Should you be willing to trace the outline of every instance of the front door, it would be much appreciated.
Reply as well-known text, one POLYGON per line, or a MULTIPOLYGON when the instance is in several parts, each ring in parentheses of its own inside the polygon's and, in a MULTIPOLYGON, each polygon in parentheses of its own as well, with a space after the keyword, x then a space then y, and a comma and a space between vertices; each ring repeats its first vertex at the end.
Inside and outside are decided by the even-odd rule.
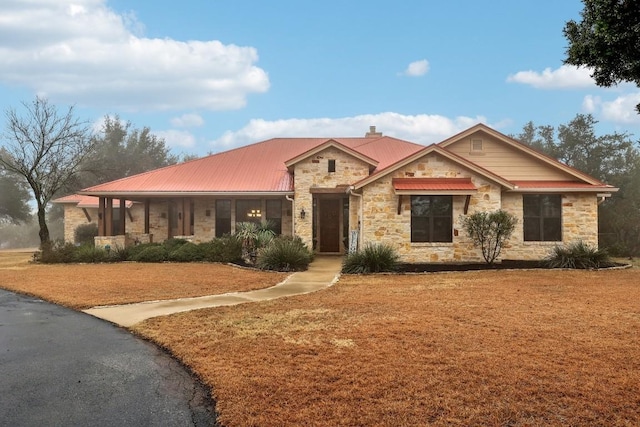
POLYGON ((341 199, 319 199, 319 240, 320 252, 340 252, 340 231, 341 229, 340 222, 341 207, 342 203, 341 199))

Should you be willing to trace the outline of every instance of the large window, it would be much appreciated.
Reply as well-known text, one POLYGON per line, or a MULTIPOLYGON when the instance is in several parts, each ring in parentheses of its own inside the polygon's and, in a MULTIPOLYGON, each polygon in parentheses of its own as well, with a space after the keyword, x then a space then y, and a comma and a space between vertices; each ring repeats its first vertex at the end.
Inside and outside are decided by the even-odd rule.
POLYGON ((261 200, 257 199, 241 199, 236 201, 236 224, 240 222, 253 222, 259 224, 263 221, 262 205, 261 200))
POLYGON ((216 200, 215 225, 215 237, 221 237, 226 234, 231 234, 231 200, 216 200))
POLYGON ((452 227, 453 209, 452 196, 411 196, 411 242, 452 242, 452 227))
POLYGON ((282 200, 278 199, 266 199, 266 218, 270 227, 272 231, 278 235, 282 234, 282 200))
POLYGON ((524 241, 562 241, 561 224, 561 195, 523 195, 524 225, 524 241))

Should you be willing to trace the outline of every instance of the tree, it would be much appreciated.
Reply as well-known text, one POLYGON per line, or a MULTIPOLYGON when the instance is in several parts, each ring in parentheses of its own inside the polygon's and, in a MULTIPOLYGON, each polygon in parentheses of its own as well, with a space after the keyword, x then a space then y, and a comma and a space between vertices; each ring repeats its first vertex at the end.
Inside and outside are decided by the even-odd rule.
MULTIPOLYGON (((565 63, 578 66, 585 66, 593 69, 592 76, 598 86, 609 87, 625 81, 633 82, 640 87, 640 16, 637 0, 583 0, 584 8, 581 13, 582 19, 579 23, 571 20, 566 23, 563 32, 569 43, 566 53, 565 63)), ((640 114, 640 103, 635 108, 640 114)))
POLYGON ((534 126, 531 121, 525 125, 522 133, 515 138, 573 167, 620 189, 599 206, 599 229, 601 246, 608 248, 611 253, 622 255, 635 255, 640 253, 640 149, 627 133, 618 133, 597 135, 595 126, 598 122, 590 115, 579 114, 567 124, 558 126, 558 132, 551 126, 534 126))
POLYGON ((24 115, 20 115, 14 108, 6 109, 6 125, 2 138, 5 146, 0 155, 0 162, 6 170, 25 179, 33 194, 37 207, 37 214, 41 247, 48 245, 50 240, 46 211, 47 205, 58 191, 65 187, 70 180, 81 172, 83 163, 93 152, 93 142, 89 135, 89 125, 74 117, 74 106, 69 107, 66 113, 62 113, 45 98, 37 97, 30 103, 23 102, 24 115))
POLYGON ((498 210, 493 212, 478 212, 462 218, 463 227, 476 246, 480 247, 484 258, 487 264, 493 264, 500 254, 505 242, 507 241, 513 232, 517 223, 517 218, 508 212, 502 210, 498 210))
POLYGON ((113 117, 105 116, 101 132, 92 138, 96 149, 92 156, 86 160, 86 168, 91 173, 83 175, 81 180, 72 191, 89 186, 122 178, 177 163, 178 158, 170 153, 170 149, 166 145, 164 140, 151 133, 148 127, 137 129, 132 126, 131 122, 123 122, 117 115, 113 117))
POLYGON ((28 203, 30 199, 30 194, 22 178, 8 172, 0 167, 0 223, 5 222, 10 222, 16 224, 20 222, 28 222, 31 218, 30 209, 28 203))

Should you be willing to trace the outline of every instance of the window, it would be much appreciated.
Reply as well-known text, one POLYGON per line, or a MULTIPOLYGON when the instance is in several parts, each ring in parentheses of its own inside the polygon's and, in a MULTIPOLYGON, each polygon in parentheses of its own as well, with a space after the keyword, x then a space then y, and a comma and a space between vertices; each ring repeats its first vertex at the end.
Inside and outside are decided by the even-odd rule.
POLYGON ((411 242, 452 242, 452 227, 453 209, 452 196, 411 196, 411 242))
POLYGON ((226 234, 231 234, 231 200, 216 200, 215 219, 215 237, 221 237, 226 234))
POLYGON ((269 224, 272 231, 277 235, 282 234, 282 200, 278 199, 267 199, 266 202, 266 218, 269 224))
POLYGON ((245 200, 236 200, 236 223, 241 222, 253 222, 259 224, 262 222, 263 217, 261 200, 257 199, 249 199, 245 200))
POLYGON ((524 239, 526 241, 561 241, 561 195, 523 195, 524 239))
POLYGON ((329 173, 337 171, 336 170, 336 160, 332 159, 328 160, 328 171, 329 173))

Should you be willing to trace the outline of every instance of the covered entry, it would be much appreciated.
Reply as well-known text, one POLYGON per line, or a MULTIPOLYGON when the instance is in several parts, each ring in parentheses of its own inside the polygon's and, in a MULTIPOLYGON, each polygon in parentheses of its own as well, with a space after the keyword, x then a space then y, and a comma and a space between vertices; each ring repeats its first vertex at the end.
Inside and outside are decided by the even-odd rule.
POLYGON ((347 239, 349 226, 348 222, 349 214, 349 200, 342 191, 340 194, 314 194, 313 201, 313 235, 314 249, 321 253, 345 253, 348 245, 347 239))

